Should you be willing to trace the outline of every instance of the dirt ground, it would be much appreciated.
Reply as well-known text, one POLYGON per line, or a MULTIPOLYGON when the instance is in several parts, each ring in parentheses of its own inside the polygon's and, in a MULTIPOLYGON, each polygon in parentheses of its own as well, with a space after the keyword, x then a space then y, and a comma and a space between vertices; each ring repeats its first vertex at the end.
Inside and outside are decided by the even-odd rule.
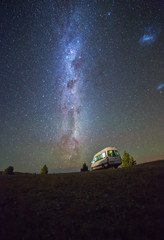
POLYGON ((163 227, 164 225, 164 160, 154 162, 122 169, 109 169, 92 172, 41 175, 27 174, 15 174, 11 176, 4 176, 0 175, 0 240, 10 239, 23 240, 55 239, 59 240, 84 239, 112 239, 116 240, 123 239, 133 239, 147 240, 164 239, 163 227))

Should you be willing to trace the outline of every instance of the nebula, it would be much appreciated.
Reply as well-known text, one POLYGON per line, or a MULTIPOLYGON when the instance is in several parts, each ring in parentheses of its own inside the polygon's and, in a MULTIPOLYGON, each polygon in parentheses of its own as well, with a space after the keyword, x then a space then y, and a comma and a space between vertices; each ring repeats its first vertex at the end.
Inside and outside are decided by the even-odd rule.
POLYGON ((160 84, 159 84, 157 88, 157 90, 162 90, 160 89, 164 88, 164 83, 160 84))
POLYGON ((154 26, 150 26, 146 28, 145 29, 143 36, 142 36, 139 41, 140 45, 144 46, 146 45, 150 45, 154 43, 157 39, 159 34, 160 34, 161 31, 159 27, 154 26))

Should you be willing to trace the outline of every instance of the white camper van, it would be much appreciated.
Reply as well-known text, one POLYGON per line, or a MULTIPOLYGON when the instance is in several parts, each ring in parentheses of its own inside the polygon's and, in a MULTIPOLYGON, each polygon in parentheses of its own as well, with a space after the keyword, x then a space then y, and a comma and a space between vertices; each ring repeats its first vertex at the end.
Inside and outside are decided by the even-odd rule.
POLYGON ((116 169, 120 164, 121 166, 121 158, 119 154, 117 149, 114 147, 107 147, 102 150, 94 155, 93 160, 91 162, 91 169, 94 170, 101 168, 115 167, 116 169))

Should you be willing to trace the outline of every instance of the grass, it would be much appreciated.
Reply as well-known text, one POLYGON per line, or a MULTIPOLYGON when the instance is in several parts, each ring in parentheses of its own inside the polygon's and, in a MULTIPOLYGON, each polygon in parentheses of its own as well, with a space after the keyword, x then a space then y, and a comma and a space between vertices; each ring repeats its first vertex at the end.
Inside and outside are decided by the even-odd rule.
POLYGON ((158 161, 122 169, 110 169, 92 172, 40 175, 16 174, 12 176, 4 176, 0 175, 0 239, 4 240, 13 239, 22 240, 53 239, 66 240, 77 239, 113 239, 117 240, 122 239, 143 239, 147 240, 164 239, 163 227, 164 221, 164 161, 158 161))

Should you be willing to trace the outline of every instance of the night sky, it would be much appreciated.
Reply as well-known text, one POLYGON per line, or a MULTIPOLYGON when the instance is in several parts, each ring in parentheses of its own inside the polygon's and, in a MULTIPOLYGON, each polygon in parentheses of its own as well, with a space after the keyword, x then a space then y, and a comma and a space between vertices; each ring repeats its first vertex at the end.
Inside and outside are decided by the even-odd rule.
POLYGON ((116 146, 121 155, 125 149, 139 163, 155 160, 164 159, 164 0, 69 0, 36 0, 8 1, 2 0, 1 14, 0 105, 0 171, 11 165, 14 166, 15 171, 32 172, 39 172, 42 166, 46 163, 50 172, 61 171, 68 169, 80 169, 85 161, 89 166, 94 154, 107 146, 116 146))

